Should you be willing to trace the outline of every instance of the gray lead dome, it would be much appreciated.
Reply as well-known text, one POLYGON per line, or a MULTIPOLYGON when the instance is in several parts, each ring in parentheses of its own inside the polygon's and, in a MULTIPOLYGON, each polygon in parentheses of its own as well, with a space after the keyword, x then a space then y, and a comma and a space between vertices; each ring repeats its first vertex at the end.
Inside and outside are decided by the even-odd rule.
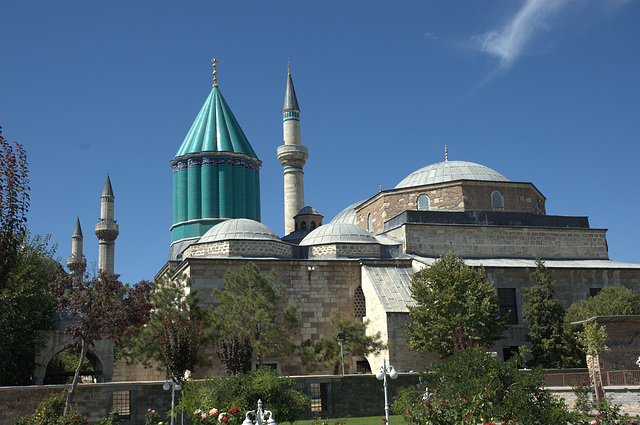
POLYGON ((269 240, 280 241, 280 238, 270 228, 263 224, 253 220, 242 218, 228 220, 216 225, 210 229, 199 239, 198 243, 204 243, 217 242, 227 240, 269 240))
POLYGON ((364 229, 357 225, 339 222, 331 222, 331 223, 318 227, 306 236, 300 243, 301 246, 306 246, 327 244, 336 243, 378 243, 377 239, 364 229))
POLYGON ((463 161, 446 161, 424 167, 410 174, 398 184, 395 188, 405 188, 446 182, 458 180, 500 181, 510 181, 499 173, 485 166, 476 163, 463 161))

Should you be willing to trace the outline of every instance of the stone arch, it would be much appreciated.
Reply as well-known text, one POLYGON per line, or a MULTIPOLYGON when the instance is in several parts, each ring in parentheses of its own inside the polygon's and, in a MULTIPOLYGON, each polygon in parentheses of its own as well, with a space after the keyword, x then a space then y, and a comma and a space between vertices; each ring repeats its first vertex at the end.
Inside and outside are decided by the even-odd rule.
MULTIPOLYGON (((47 367, 55 355, 66 349, 68 344, 71 340, 67 333, 62 330, 57 329, 55 330, 41 332, 47 337, 47 345, 36 355, 36 367, 34 371, 33 379, 35 385, 43 385, 47 367)), ((113 374, 114 362, 113 357, 113 340, 109 339, 102 339, 89 348, 89 352, 94 359, 95 365, 100 365, 102 370, 102 374, 95 377, 98 382, 111 382, 113 374)))

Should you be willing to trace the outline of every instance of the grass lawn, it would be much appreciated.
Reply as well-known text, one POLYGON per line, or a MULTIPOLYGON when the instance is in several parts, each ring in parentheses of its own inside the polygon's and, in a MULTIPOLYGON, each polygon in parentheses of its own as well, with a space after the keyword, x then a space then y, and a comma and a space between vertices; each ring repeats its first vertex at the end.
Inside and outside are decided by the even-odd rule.
MULTIPOLYGON (((348 425, 382 425, 382 421, 386 416, 374 416, 372 417, 337 418, 327 419, 323 418, 322 421, 307 420, 301 421, 296 421, 294 425, 308 425, 315 424, 319 425, 325 423, 328 425, 334 425, 337 423, 348 425)), ((389 418, 389 425, 397 425, 404 424, 404 420, 401 415, 391 415, 389 418)))

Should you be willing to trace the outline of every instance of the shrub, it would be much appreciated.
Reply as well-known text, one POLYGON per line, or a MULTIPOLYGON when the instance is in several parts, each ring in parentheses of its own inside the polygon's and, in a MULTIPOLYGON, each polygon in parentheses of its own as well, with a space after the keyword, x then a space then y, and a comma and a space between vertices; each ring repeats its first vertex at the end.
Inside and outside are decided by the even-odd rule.
POLYGON ((210 418, 202 418, 202 414, 214 409, 220 412, 230 412, 234 407, 238 407, 241 413, 240 423, 246 412, 257 408, 257 400, 262 400, 264 409, 272 411, 274 418, 278 423, 293 422, 303 415, 310 404, 310 398, 301 392, 292 388, 294 382, 291 378, 279 376, 277 371, 267 368, 261 368, 248 374, 236 375, 230 377, 212 378, 201 381, 192 381, 185 383, 180 404, 195 423, 199 423, 210 418), (199 410, 198 416, 194 413, 199 410))
POLYGON ((79 413, 76 409, 71 408, 67 415, 63 415, 65 403, 66 393, 62 392, 51 396, 41 402, 34 413, 30 416, 20 418, 14 421, 14 425, 39 425, 43 424, 52 425, 82 425, 87 424, 87 418, 79 413))
POLYGON ((515 423, 523 425, 534 425, 565 424, 575 419, 575 415, 570 413, 562 400, 558 400, 542 388, 543 377, 541 369, 524 372, 518 369, 523 357, 522 352, 506 362, 499 361, 477 347, 459 351, 449 358, 447 362, 432 366, 421 376, 419 388, 403 389, 394 401, 393 410, 398 414, 402 414, 408 423, 426 425, 461 425, 483 423, 515 423))

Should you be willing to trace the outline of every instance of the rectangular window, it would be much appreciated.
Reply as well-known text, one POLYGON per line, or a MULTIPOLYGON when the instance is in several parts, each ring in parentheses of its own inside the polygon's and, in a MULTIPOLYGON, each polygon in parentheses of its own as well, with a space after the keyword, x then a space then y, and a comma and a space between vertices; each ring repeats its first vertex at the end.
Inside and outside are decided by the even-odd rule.
POLYGON ((517 346, 503 346, 503 360, 506 361, 510 359, 514 354, 518 353, 519 347, 517 346))
POLYGON ((518 323, 518 317, 516 297, 516 292, 515 288, 500 288, 497 290, 500 304, 500 314, 503 316, 508 314, 507 324, 513 325, 518 323))
POLYGON ((356 361, 356 372, 358 373, 367 374, 372 372, 368 361, 366 360, 359 360, 361 361, 356 361))
POLYGON ((130 421, 131 415, 131 396, 130 391, 113 391, 112 396, 112 408, 118 409, 117 410, 120 421, 125 422, 130 421))
POLYGON ((327 411, 327 383, 311 383, 310 386, 311 408, 311 413, 319 413, 323 411, 327 411))

